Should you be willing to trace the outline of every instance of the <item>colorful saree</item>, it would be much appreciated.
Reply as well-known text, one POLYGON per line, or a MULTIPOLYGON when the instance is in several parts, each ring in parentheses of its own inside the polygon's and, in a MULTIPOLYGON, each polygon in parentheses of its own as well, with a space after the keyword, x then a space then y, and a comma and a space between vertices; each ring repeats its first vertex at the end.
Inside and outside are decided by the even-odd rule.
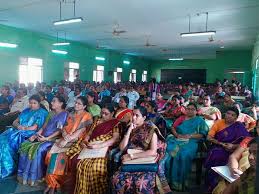
MULTIPOLYGON (((68 157, 65 152, 60 153, 56 153, 50 154, 52 153, 48 152, 45 159, 45 163, 48 165, 47 170, 46 178, 46 182, 48 186, 54 189, 56 188, 60 188, 62 184, 63 184, 66 177, 65 175, 69 175, 67 167, 68 159, 68 157)), ((80 114, 72 113, 69 114, 65 127, 61 130, 63 130, 68 134, 72 134, 78 130, 83 129, 92 124, 92 116, 88 113, 84 111, 80 114)))
POLYGON ((181 115, 185 115, 185 107, 183 106, 173 107, 175 106, 169 105, 169 107, 167 107, 167 110, 163 115, 165 119, 167 128, 169 129, 173 126, 172 125, 176 119, 180 117, 181 115))
MULTIPOLYGON (((17 178, 22 180, 23 184, 25 182, 30 182, 32 183, 36 181, 39 181, 45 176, 46 172, 45 157, 48 151, 54 143, 54 138, 53 141, 39 142, 33 142, 27 141, 21 144, 20 149, 20 153, 17 178)), ((58 114, 54 114, 53 112, 50 112, 46 120, 47 125, 45 126, 47 127, 43 129, 42 136, 47 137, 51 136, 53 134, 59 130, 58 126, 64 126, 67 116, 67 112, 64 111, 58 114)))
MULTIPOLYGON (((214 114, 216 115, 216 119, 214 120, 218 120, 221 119, 221 113, 218 108, 210 106, 211 107, 201 107, 199 111, 200 114, 212 115, 214 114)), ((211 120, 205 119, 206 124, 210 127, 208 128, 211 128, 215 121, 213 120, 211 120)))
POLYGON ((126 109, 116 112, 115 117, 116 118, 119 120, 124 118, 124 116, 128 113, 132 114, 132 110, 127 108, 126 109))
POLYGON ((33 135, 37 132, 37 129, 40 129, 44 123, 47 115, 48 114, 46 110, 41 108, 37 110, 32 110, 28 108, 27 108, 20 114, 19 119, 19 124, 23 126, 29 127, 34 125, 38 125, 36 130, 19 130, 13 127, 8 129, 0 135, 0 178, 3 178, 11 174, 15 171, 18 154, 18 151, 20 144, 33 135))
POLYGON ((148 113, 147 118, 149 120, 153 122, 158 128, 163 136, 166 137, 167 133, 166 128, 166 122, 162 115, 158 113, 148 113))
POLYGON ((162 161, 164 157, 165 153, 166 145, 163 138, 161 134, 157 128, 152 122, 148 121, 142 126, 132 131, 126 151, 130 149, 142 148, 144 150, 149 150, 150 143, 154 133, 158 134, 158 147, 157 151, 158 155, 158 171, 156 172, 147 171, 135 172, 125 172, 120 169, 114 174, 112 179, 113 193, 126 193, 124 194, 140 193, 147 194, 162 193, 166 194, 171 193, 169 186, 165 177, 164 163, 159 161, 162 161))
MULTIPOLYGON (((223 148, 222 146, 217 145, 213 145, 210 150, 206 159, 205 163, 205 167, 207 170, 207 174, 205 180, 206 184, 208 187, 208 192, 210 192, 215 188, 218 183, 218 178, 219 178, 218 174, 211 170, 211 167, 216 166, 223 166, 227 164, 229 156, 231 153, 223 148)), ((215 134, 214 138, 220 142, 227 143, 238 144, 246 137, 250 136, 248 132, 245 128, 243 124, 239 122, 236 122, 231 125, 227 127, 221 126, 219 127, 225 129, 221 130, 215 134)), ((213 127, 214 127, 219 124, 224 126, 224 124, 223 120, 219 120, 219 121, 215 123, 213 127)), ((211 132, 210 130, 209 135, 211 132)))
MULTIPOLYGON (((198 146, 199 139, 195 139, 191 138, 184 141, 181 139, 175 138, 173 135, 169 135, 166 140, 167 144, 167 153, 170 155, 166 161, 166 173, 167 179, 172 189, 179 190, 187 190, 189 185, 188 184, 188 177, 191 171, 192 164, 192 160, 196 157, 198 146)), ((173 126, 176 130, 178 134, 184 135, 189 134, 202 134, 205 138, 209 129, 203 118, 197 116, 189 120, 185 120, 185 116, 183 116, 178 118, 175 122, 173 126)))
MULTIPOLYGON (((107 167, 108 163, 108 157, 103 158, 98 158, 84 159, 79 161, 77 165, 76 185, 74 193, 87 194, 106 194, 108 191, 108 171, 107 167)), ((113 133, 119 133, 119 128, 118 126, 119 122, 117 119, 113 119, 102 123, 101 124, 99 119, 95 122, 87 134, 90 138, 88 141, 89 143, 97 141, 108 141, 113 137, 113 133)))

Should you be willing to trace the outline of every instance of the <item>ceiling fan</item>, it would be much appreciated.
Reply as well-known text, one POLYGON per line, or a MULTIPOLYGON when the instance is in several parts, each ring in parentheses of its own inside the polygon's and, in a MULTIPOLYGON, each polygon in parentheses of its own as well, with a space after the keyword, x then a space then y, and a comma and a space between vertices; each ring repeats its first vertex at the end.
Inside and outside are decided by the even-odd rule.
POLYGON ((143 45, 146 47, 154 47, 158 45, 152 44, 151 44, 148 37, 146 39, 146 43, 143 45))
POLYGON ((108 31, 108 32, 106 30, 106 34, 107 33, 112 33, 113 36, 117 37, 124 33, 128 32, 127 31, 120 28, 120 26, 118 22, 115 22, 113 26, 112 31, 108 31))

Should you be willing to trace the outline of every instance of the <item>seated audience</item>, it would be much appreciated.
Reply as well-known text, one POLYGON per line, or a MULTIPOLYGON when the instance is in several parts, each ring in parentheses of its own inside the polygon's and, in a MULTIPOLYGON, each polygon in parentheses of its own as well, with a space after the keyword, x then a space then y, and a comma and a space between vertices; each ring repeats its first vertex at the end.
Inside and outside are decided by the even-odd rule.
MULTIPOLYGON (((152 156, 156 156, 156 164, 164 157, 165 151, 165 146, 164 139, 155 125, 151 122, 145 121, 147 115, 147 111, 144 107, 140 107, 133 110, 133 121, 131 125, 130 125, 119 146, 120 149, 123 154, 122 158, 122 162, 124 162, 136 159, 141 159, 152 156), (139 152, 129 154, 130 149, 134 149, 139 152)), ((124 164, 113 176, 112 181, 113 193, 123 193, 127 194, 138 193, 170 193, 170 189, 165 178, 163 166, 159 166, 158 170, 154 170, 153 168, 134 171, 134 168, 141 166, 141 164, 130 167, 129 171, 123 170, 124 164)))
POLYGON ((211 100, 209 95, 205 95, 203 98, 203 105, 204 106, 200 107, 199 111, 199 115, 203 117, 206 123, 209 127, 210 128, 211 128, 215 121, 221 119, 221 113, 218 109, 218 108, 211 106, 211 100))
POLYGON ((136 91, 135 90, 133 86, 130 86, 130 90, 128 92, 127 96, 129 99, 129 103, 128 108, 133 109, 134 109, 134 106, 135 108, 137 102, 140 97, 139 93, 136 91))
POLYGON ((256 168, 257 164, 256 163, 258 143, 258 136, 257 138, 253 138, 245 139, 229 158, 229 165, 233 178, 238 178, 234 183, 228 184, 227 185, 223 191, 222 194, 241 194, 246 193, 251 194, 255 193, 256 175, 256 168), (249 169, 242 169, 242 165, 244 166, 245 164, 241 164, 244 160, 245 159, 248 164, 246 164, 247 167, 249 169), (244 172, 241 170, 245 170, 244 172), (245 156, 247 159, 244 158, 245 156), (248 152, 248 154, 245 153, 248 152))
POLYGON ((38 94, 39 95, 41 99, 41 103, 40 103, 42 106, 42 108, 45 108, 49 113, 50 109, 49 104, 45 97, 45 92, 41 91, 39 91, 38 94))
POLYGON ((10 106, 10 112, 9 112, 4 115, 0 115, 0 131, 1 131, 5 130, 6 126, 8 126, 12 124, 13 122, 23 110, 29 106, 29 99, 27 95, 26 96, 27 90, 23 88, 19 88, 17 91, 17 93, 11 105, 10 106))
POLYGON ((186 109, 186 114, 178 118, 174 123, 172 127, 172 134, 168 136, 166 140, 167 144, 167 152, 169 156, 166 162, 166 173, 167 179, 172 189, 177 190, 183 191, 188 189, 189 185, 188 184, 188 177, 191 171, 192 161, 195 157, 197 152, 198 147, 198 143, 200 139, 205 138, 209 129, 206 123, 202 117, 197 116, 197 105, 190 103, 186 109))
POLYGON ((157 101, 155 101, 157 106, 157 110, 158 112, 162 110, 164 107, 166 103, 166 100, 164 100, 162 95, 160 94, 162 93, 157 93, 156 100, 157 101))
MULTIPOLYGON (((92 117, 89 113, 85 111, 87 105, 87 101, 85 97, 81 96, 77 98, 75 103, 74 112, 69 113, 65 126, 61 130, 62 137, 52 146, 56 146, 60 148, 69 147, 71 146, 70 143, 77 141, 84 131, 85 131, 86 127, 92 124, 92 117)), ((54 194, 56 189, 60 189, 63 184, 67 174, 65 170, 67 169, 68 158, 65 151, 60 153, 52 153, 48 152, 45 159, 47 166, 48 164, 46 178, 47 187, 43 193, 47 193, 54 194)))
POLYGON ((255 181, 256 163, 257 147, 257 143, 258 139, 256 138, 247 137, 242 141, 238 147, 230 156, 228 165, 231 172, 231 174, 232 178, 237 179, 237 180, 232 183, 227 182, 225 179, 221 178, 221 180, 218 184, 213 191, 213 194, 234 194, 249 193, 254 194, 255 192, 255 181))
POLYGON ((1 89, 0 104, 0 115, 2 115, 8 112, 9 112, 9 106, 12 102, 13 101, 13 97, 8 93, 10 93, 10 89, 9 86, 5 86, 5 84, 1 89))
POLYGON ((49 85, 48 84, 45 88, 46 100, 50 103, 51 103, 53 98, 54 98, 54 93, 53 95, 52 87, 49 85))
POLYGON ((113 100, 115 103, 119 103, 121 97, 123 96, 127 96, 127 92, 125 88, 121 88, 119 92, 115 94, 115 95, 113 99, 113 100))
POLYGON ((246 129, 249 131, 251 131, 255 128, 256 124, 256 120, 255 120, 250 116, 247 114, 241 112, 242 108, 242 105, 239 103, 234 103, 234 105, 239 111, 239 115, 237 119, 237 121, 238 121, 244 124, 246 129))
POLYGON ((250 136, 248 132, 243 124, 237 121, 239 114, 239 110, 235 107, 229 107, 226 111, 225 118, 220 120, 216 121, 210 130, 208 134, 207 139, 213 144, 208 154, 207 158, 205 162, 205 167, 207 172, 206 181, 206 186, 208 186, 208 192, 210 192, 214 189, 218 182, 218 175, 210 168, 214 166, 219 166, 226 165, 228 160, 229 155, 236 149, 239 144, 245 137, 250 136))
POLYGON ((147 116, 147 120, 149 120, 153 122, 158 128, 159 129, 161 134, 165 137, 166 137, 167 133, 166 126, 166 122, 162 115, 161 114, 156 112, 156 103, 152 101, 150 101, 145 103, 145 108, 146 108, 148 113, 147 116))
POLYGON ((171 128, 172 125, 176 119, 180 117, 180 116, 185 114, 185 107, 181 105, 180 100, 181 100, 180 96, 174 95, 176 96, 173 96, 171 101, 169 101, 165 107, 166 107, 165 111, 162 114, 166 121, 167 127, 167 128, 171 128))
POLYGON ((115 118, 116 118, 121 122, 126 124, 127 126, 132 120, 132 110, 128 108, 127 109, 129 102, 129 98, 126 96, 122 96, 119 101, 118 108, 116 110, 115 114, 115 118))
POLYGON ((60 96, 58 97, 54 97, 51 103, 52 105, 52 111, 49 113, 45 123, 41 129, 34 135, 30 137, 27 141, 21 144, 19 153, 20 151, 18 170, 17 177, 19 182, 33 186, 43 179, 46 173, 45 157, 47 153, 56 140, 59 136, 61 132, 60 131, 65 124, 67 116, 67 112, 64 110, 66 106, 65 99, 60 96))
POLYGON ((76 99, 81 95, 81 89, 77 87, 74 91, 69 92, 68 97, 66 110, 70 111, 70 113, 73 109, 75 104, 76 99))
MULTIPOLYGON (((92 193, 101 194, 108 193, 108 171, 107 167, 108 157, 103 157, 101 158, 87 158, 79 160, 77 165, 76 174, 76 182, 75 189, 74 193, 92 193)), ((117 144, 119 140, 119 126, 118 128, 119 121, 113 117, 114 113, 114 109, 112 104, 106 104, 102 109, 101 114, 101 118, 95 121, 95 122, 86 133, 83 138, 81 145, 90 149, 99 149, 107 147, 111 148, 117 144)))
POLYGON ((96 97, 94 92, 93 91, 89 91, 87 94, 87 111, 91 114, 93 118, 98 117, 100 116, 101 108, 100 109, 99 105, 95 104, 96 102, 96 97))
POLYGON ((0 178, 4 178, 8 176, 13 173, 16 169, 16 165, 17 161, 19 147, 21 143, 35 134, 41 128, 45 121, 46 117, 48 113, 45 109, 40 108, 40 97, 37 95, 32 95, 29 99, 29 108, 25 109, 13 123, 13 126, 4 132, 0 136, 0 178))

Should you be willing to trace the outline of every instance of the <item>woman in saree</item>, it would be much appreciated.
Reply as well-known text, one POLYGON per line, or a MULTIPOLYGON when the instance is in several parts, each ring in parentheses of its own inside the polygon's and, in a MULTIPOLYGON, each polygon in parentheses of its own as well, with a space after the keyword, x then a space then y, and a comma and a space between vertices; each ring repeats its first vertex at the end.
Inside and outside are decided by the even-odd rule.
POLYGON ((205 162, 206 174, 205 180, 208 192, 212 191, 218 183, 219 176, 210 167, 219 166, 223 166, 227 164, 229 156, 238 146, 241 141, 246 137, 250 136, 244 125, 241 123, 236 121, 239 115, 239 110, 235 107, 229 107, 226 112, 225 117, 226 118, 216 121, 210 130, 208 134, 207 139, 214 145, 212 145, 205 162))
POLYGON ((236 181, 230 184, 227 184, 223 191, 219 194, 242 194, 246 193, 249 194, 253 194, 257 192, 255 192, 256 168, 257 164, 256 163, 258 145, 258 141, 259 141, 258 137, 256 138, 246 138, 242 141, 237 149, 233 152, 229 158, 229 165, 228 163, 233 178, 238 178, 236 181), (240 170, 240 167, 244 158, 244 157, 248 158, 245 160, 248 164, 248 168, 244 172, 240 170))
POLYGON ((61 131, 62 137, 53 145, 60 149, 65 148, 59 153, 54 153, 48 152, 44 162, 48 165, 47 170, 46 179, 47 187, 43 193, 48 193, 53 194, 56 189, 60 189, 69 173, 66 173, 67 164, 69 159, 66 154, 66 150, 69 148, 71 143, 76 142, 79 138, 84 132, 87 126, 92 125, 92 117, 90 113, 86 112, 87 103, 87 99, 83 96, 79 96, 76 101, 74 108, 75 111, 69 114, 65 125, 61 131))
POLYGON ((13 123, 13 126, 0 135, 0 178, 4 178, 13 173, 16 169, 16 165, 18 157, 18 151, 20 144, 24 142, 24 141, 32 136, 41 128, 45 121, 47 114, 48 114, 46 110, 40 107, 40 97, 37 95, 32 95, 29 99, 29 108, 25 109, 13 123))
POLYGON ((124 164, 114 175, 112 179, 113 193, 126 193, 124 194, 141 193, 151 194, 158 193, 171 193, 171 191, 165 177, 164 172, 164 167, 163 163, 159 163, 164 157, 166 145, 164 139, 158 129, 153 123, 149 121, 145 121, 147 116, 147 112, 146 108, 142 107, 138 107, 133 110, 133 122, 129 127, 124 137, 119 146, 119 147, 123 154, 122 158, 122 162, 124 162, 136 159, 146 159, 144 158, 155 156, 156 160, 152 165, 158 166, 158 169, 153 169, 153 167, 146 169, 138 170, 134 171, 134 168, 142 166, 141 164, 137 165, 132 165, 128 171, 123 169, 124 164), (127 152, 131 149, 139 150, 134 154, 127 152))
POLYGON ((186 109, 186 115, 182 116, 177 119, 173 125, 172 130, 172 134, 168 136, 166 140, 167 144, 167 152, 169 156, 166 161, 166 169, 167 169, 166 173, 167 179, 172 189, 176 190, 183 191, 188 189, 188 177, 191 171, 192 161, 195 157, 197 152, 198 146, 198 142, 203 138, 205 138, 209 129, 206 123, 203 118, 197 115, 197 108, 196 104, 189 103, 186 109))
POLYGON ((237 121, 238 121, 244 124, 246 129, 249 131, 251 131, 255 128, 256 124, 256 120, 247 114, 241 112, 242 108, 242 104, 238 103, 234 103, 234 105, 239 111, 239 115, 237 119, 237 121))
MULTIPOLYGON (((104 194, 108 193, 108 158, 107 153, 105 157, 95 158, 87 158, 75 161, 77 163, 76 172, 76 182, 75 189, 74 193, 87 194, 104 194)), ((114 113, 114 107, 110 104, 106 104, 102 109, 101 114, 101 118, 97 119, 83 137, 83 141, 81 142, 81 146, 86 147, 89 149, 99 149, 103 148, 108 147, 108 149, 114 147, 118 143, 119 139, 119 120, 113 117, 114 113)))
POLYGON ((215 121, 221 119, 221 113, 218 108, 211 106, 211 99, 209 95, 205 95, 203 98, 203 106, 199 108, 199 115, 203 117, 207 125, 211 128, 215 121))
POLYGON ((176 95, 174 96, 173 96, 171 101, 166 105, 166 109, 162 114, 166 120, 167 128, 171 128, 172 125, 177 118, 185 114, 185 107, 181 105, 181 101, 180 103, 181 97, 177 95, 176 95))
POLYGON ((158 111, 161 111, 164 107, 166 103, 166 100, 164 100, 162 95, 160 94, 162 93, 157 93, 156 98, 156 102, 155 100, 157 107, 158 111))
POLYGON ((52 111, 49 113, 44 125, 37 133, 29 138, 29 140, 21 144, 19 152, 20 152, 19 162, 18 169, 17 178, 19 182, 33 186, 43 179, 46 173, 45 157, 47 153, 50 149, 54 142, 60 134, 60 131, 64 125, 66 121, 67 116, 67 112, 65 110, 66 104, 65 99, 61 96, 57 96, 53 98, 51 103, 52 107, 52 111))
POLYGON ((145 108, 146 108, 148 113, 147 116, 147 120, 149 120, 153 122, 158 128, 163 136, 165 137, 167 135, 166 126, 166 122, 161 114, 156 112, 156 107, 157 109, 156 103, 154 101, 150 101, 145 103, 145 108))
POLYGON ((119 106, 117 110, 116 109, 115 118, 116 118, 121 122, 126 124, 126 125, 130 123, 132 119, 132 110, 127 108, 129 103, 129 98, 126 96, 121 96, 119 102, 119 106))

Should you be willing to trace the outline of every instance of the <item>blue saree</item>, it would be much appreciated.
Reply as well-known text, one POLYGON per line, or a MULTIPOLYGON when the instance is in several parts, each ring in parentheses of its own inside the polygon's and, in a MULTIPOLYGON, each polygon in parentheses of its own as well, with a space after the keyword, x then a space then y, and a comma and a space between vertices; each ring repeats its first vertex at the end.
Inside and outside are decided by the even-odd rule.
MULTIPOLYGON (((11 174, 15 171, 18 154, 18 151, 20 144, 37 132, 37 130, 19 130, 13 127, 7 130, 0 135, 0 178, 4 178, 11 174)), ((40 127, 41 128, 44 123, 45 119, 47 115, 47 111, 41 108, 37 110, 32 110, 28 108, 27 108, 20 114, 19 119, 19 124, 23 126, 29 127, 34 125, 36 124, 39 130, 40 127)))
MULTIPOLYGON (((44 177, 46 172, 45 157, 47 153, 50 149, 54 143, 54 141, 37 142, 33 142, 25 141, 25 142, 21 144, 19 152, 20 152, 19 162, 18 167, 18 172, 17 177, 25 182, 29 182, 32 184, 36 182, 34 181, 40 181, 44 177)), ((47 123, 46 128, 43 129, 42 136, 47 137, 51 136, 53 134, 59 130, 58 126, 64 126, 67 116, 67 112, 64 111, 60 113, 55 115, 53 112, 50 112, 47 118, 47 123)))
MULTIPOLYGON (((199 139, 191 139, 184 141, 180 139, 175 138, 173 135, 169 135, 166 140, 167 144, 167 152, 169 156, 166 160, 166 176, 169 183, 172 189, 179 190, 186 190, 188 187, 188 176, 191 170, 192 160, 195 158, 198 147, 198 143, 199 139)), ((201 134, 206 136, 209 129, 206 123, 202 118, 197 116, 193 118, 188 120, 184 120, 184 116, 178 118, 175 123, 176 123, 180 120, 182 120, 178 126, 174 126, 178 134, 184 135, 189 134, 201 134)))

